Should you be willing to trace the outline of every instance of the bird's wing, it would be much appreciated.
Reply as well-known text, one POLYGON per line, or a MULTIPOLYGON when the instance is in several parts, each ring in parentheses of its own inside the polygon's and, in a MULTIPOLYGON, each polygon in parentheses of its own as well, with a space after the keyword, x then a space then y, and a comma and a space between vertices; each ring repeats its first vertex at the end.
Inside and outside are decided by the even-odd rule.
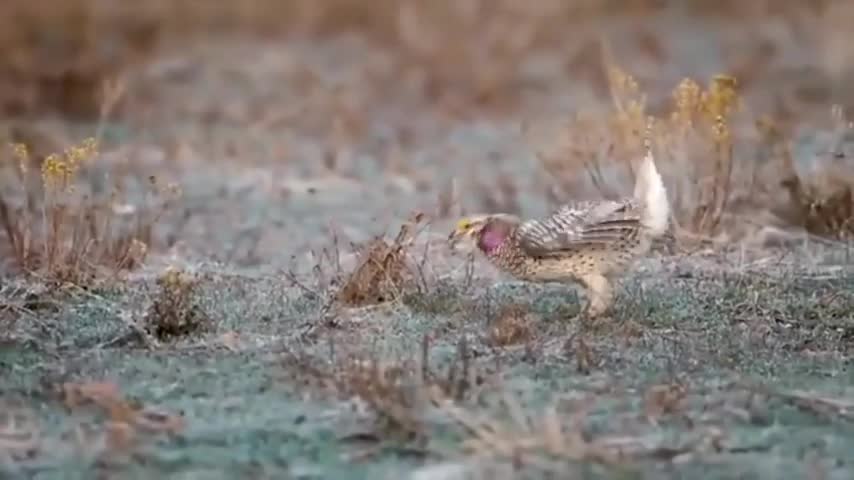
POLYGON ((633 199, 623 201, 597 201, 581 202, 565 205, 548 217, 541 220, 530 220, 519 225, 516 234, 520 247, 528 254, 534 256, 548 256, 571 250, 598 245, 607 246, 631 235, 640 228, 640 219, 633 199))

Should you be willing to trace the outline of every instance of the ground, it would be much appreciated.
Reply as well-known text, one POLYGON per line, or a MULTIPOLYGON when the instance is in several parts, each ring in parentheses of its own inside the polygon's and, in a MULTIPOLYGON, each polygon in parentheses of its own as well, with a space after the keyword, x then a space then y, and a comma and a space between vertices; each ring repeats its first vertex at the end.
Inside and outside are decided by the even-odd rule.
MULTIPOLYGON (((854 470, 850 454, 854 445, 854 275, 846 245, 810 239, 783 246, 725 245, 678 252, 656 250, 621 281, 611 324, 591 330, 572 320, 584 299, 572 286, 524 284, 502 276, 477 257, 469 271, 466 254, 449 252, 443 241, 461 210, 516 209, 526 215, 546 214, 550 204, 524 122, 599 103, 596 92, 547 55, 529 60, 529 92, 522 100, 476 115, 452 97, 439 104, 424 99, 418 74, 400 75, 390 54, 355 35, 284 42, 235 38, 203 42, 174 51, 136 73, 138 102, 158 107, 104 125, 104 156, 84 174, 94 177, 121 167, 137 182, 151 176, 181 185, 181 199, 158 226, 158 240, 141 267, 95 287, 45 285, 22 275, 4 278, 2 297, 0 471, 12 478, 567 478, 849 478, 854 470), (333 280, 358 265, 349 245, 394 233, 415 210, 429 217, 409 250, 424 278, 386 301, 351 307, 332 302, 333 280), (179 332, 158 334, 146 327, 176 314, 179 332), (339 266, 317 260, 323 248, 337 252, 339 266), (440 205, 452 183, 456 202, 446 213, 440 205), (167 266, 190 278, 166 277, 167 266)), ((764 32, 780 37, 780 25, 772 21, 750 30, 661 16, 651 28, 669 28, 670 64, 659 72, 626 54, 622 62, 664 92, 688 72, 704 78, 724 69, 728 43, 764 32)), ((756 86, 749 92, 756 108, 806 87, 812 77, 791 74, 811 61, 793 44, 763 74, 777 82, 772 93, 756 86)), ((92 134, 95 124, 62 125, 76 139, 92 134)), ((612 38, 630 35, 634 27, 615 20, 612 38)), ((801 151, 815 141, 808 134, 798 138, 801 151)), ((802 115, 820 115, 821 105, 802 115)))

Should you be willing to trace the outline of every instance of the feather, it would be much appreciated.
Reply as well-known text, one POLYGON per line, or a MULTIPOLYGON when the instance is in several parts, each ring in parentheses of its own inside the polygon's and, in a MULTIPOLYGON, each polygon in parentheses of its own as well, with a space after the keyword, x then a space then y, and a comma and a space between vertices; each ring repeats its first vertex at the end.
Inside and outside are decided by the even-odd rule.
POLYGON ((632 238, 637 234, 640 227, 640 217, 634 199, 619 201, 597 201, 577 202, 565 205, 548 217, 540 220, 530 220, 521 224, 516 231, 518 245, 528 254, 539 257, 557 255, 567 251, 599 246, 605 247, 623 240, 632 238))

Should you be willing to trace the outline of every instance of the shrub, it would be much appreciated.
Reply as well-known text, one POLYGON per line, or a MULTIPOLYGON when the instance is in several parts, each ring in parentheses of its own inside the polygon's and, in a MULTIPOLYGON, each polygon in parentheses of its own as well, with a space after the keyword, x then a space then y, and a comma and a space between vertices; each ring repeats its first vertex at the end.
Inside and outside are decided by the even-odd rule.
POLYGON ((5 241, 3 245, 16 271, 34 274, 49 281, 68 282, 80 285, 91 284, 101 272, 112 276, 123 270, 133 269, 143 261, 152 242, 152 230, 178 193, 177 186, 161 188, 154 177, 150 178, 153 202, 141 208, 131 207, 131 213, 124 212, 118 187, 106 199, 83 189, 78 177, 80 170, 95 161, 99 154, 95 139, 88 139, 60 153, 54 153, 41 160, 31 158, 28 146, 22 144, 12 145, 12 167, 16 182, 12 185, 4 185, 0 191, 0 223, 5 241), (33 171, 33 166, 40 166, 39 171, 33 171))

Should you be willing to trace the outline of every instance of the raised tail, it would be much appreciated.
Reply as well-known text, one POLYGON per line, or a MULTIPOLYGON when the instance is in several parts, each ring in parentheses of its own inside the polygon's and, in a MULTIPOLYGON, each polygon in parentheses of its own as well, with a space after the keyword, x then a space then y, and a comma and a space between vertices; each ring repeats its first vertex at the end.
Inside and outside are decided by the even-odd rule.
POLYGON ((670 214, 670 207, 665 187, 661 177, 655 165, 651 149, 647 147, 647 152, 642 161, 637 173, 634 191, 634 197, 642 206, 641 222, 655 238, 662 235, 667 231, 670 214))

